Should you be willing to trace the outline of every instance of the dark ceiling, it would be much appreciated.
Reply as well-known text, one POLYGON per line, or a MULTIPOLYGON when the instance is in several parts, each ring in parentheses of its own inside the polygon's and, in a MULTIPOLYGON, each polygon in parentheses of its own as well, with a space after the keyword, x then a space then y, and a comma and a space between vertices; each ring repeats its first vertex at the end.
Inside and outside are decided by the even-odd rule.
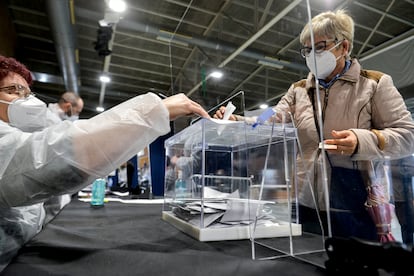
MULTIPOLYGON (((245 91, 245 104, 247 109, 256 109, 263 101, 273 105, 291 84, 308 74, 305 63, 298 53, 300 47, 298 36, 307 19, 306 1, 240 0, 217 1, 207 0, 153 0, 127 1, 128 8, 119 19, 107 10, 105 0, 6 0, 7 10, 16 35, 14 55, 34 72, 36 79, 33 88, 39 97, 48 102, 53 101, 65 90, 75 90, 85 99, 85 108, 80 117, 87 118, 96 114, 95 108, 101 103, 106 109, 131 97, 151 91, 168 95, 183 92, 209 109, 240 90, 245 91), (102 58, 94 48, 100 19, 105 19, 112 23, 113 35, 109 44, 112 54, 102 58), (206 77, 215 68, 220 68, 224 75, 221 81, 206 77), (103 71, 113 80, 103 86, 98 78, 103 71)), ((353 56, 361 58, 381 49, 386 42, 402 40, 413 34, 414 18, 414 0, 375 0, 368 1, 316 0, 310 1, 312 16, 322 11, 343 8, 348 10, 356 22, 353 56)))

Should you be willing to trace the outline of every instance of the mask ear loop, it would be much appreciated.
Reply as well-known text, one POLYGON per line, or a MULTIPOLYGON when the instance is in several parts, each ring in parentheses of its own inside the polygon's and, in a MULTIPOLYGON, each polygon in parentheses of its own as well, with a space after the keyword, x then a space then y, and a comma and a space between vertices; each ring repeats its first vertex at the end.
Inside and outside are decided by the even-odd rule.
POLYGON ((0 100, 0 103, 8 104, 9 105, 13 104, 13 102, 3 101, 5 100, 0 100))
POLYGON ((2 103, 10 105, 14 104, 16 101, 20 100, 24 100, 28 99, 31 95, 25 98, 19 98, 21 97, 13 99, 12 101, 8 101, 0 100, 0 103, 2 103))
MULTIPOLYGON (((328 182, 327 173, 327 169, 325 157, 326 153, 323 141, 323 128, 322 111, 319 86, 318 70, 317 66, 314 46, 315 44, 312 22, 311 12, 309 0, 306 1, 307 7, 308 19, 308 23, 310 34, 312 49, 310 55, 314 62, 315 66, 315 79, 317 107, 319 128, 320 134, 319 132, 320 141, 322 145, 321 153, 322 155, 322 183, 324 190, 325 198, 325 202, 327 217, 328 237, 332 237, 332 233, 330 215, 330 208, 328 182)), ((317 213, 317 216, 320 224, 322 233, 324 234, 324 231, 322 222, 314 194, 312 194, 317 213)))
POLYGON ((341 45, 341 43, 345 40, 340 40, 342 41, 339 41, 333 46, 329 49, 326 51, 331 51, 340 45, 341 45))

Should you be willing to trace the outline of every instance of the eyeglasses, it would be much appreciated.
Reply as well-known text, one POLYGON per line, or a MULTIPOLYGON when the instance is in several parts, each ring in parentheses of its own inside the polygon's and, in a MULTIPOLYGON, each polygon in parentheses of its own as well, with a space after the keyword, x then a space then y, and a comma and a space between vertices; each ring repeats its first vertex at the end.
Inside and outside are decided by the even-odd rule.
MULTIPOLYGON (((315 53, 317 54, 321 53, 326 49, 327 45, 327 43, 334 42, 338 41, 337 40, 336 37, 335 39, 331 39, 323 41, 321 41, 315 44, 315 53)), ((303 58, 305 58, 309 56, 313 48, 311 47, 304 47, 300 49, 300 53, 303 58)))
POLYGON ((33 95, 33 94, 29 88, 19 84, 14 84, 9 86, 3 87, 0 88, 0 92, 4 92, 8 94, 15 94, 20 96, 21 97, 27 98, 28 96, 33 95))

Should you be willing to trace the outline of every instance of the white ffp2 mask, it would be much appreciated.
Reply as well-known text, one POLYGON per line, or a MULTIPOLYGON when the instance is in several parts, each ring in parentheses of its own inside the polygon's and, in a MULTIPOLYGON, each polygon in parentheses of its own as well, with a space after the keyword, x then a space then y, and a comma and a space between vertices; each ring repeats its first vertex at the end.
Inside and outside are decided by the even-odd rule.
POLYGON ((9 104, 8 110, 9 124, 14 127, 26 132, 31 132, 35 131, 40 130, 46 127, 47 123, 46 118, 47 108, 46 103, 31 95, 26 98, 18 98, 10 102, 0 100, 0 102, 4 103, 9 104))
POLYGON ((330 75, 332 73, 336 66, 336 61, 342 56, 335 57, 335 56, 331 51, 337 47, 342 41, 336 44, 331 48, 328 50, 326 50, 321 53, 316 53, 315 58, 313 57, 314 53, 314 49, 312 49, 311 53, 306 58, 306 62, 307 66, 312 73, 319 79, 324 79, 330 75), (316 61, 316 69, 315 66, 315 59, 316 61))

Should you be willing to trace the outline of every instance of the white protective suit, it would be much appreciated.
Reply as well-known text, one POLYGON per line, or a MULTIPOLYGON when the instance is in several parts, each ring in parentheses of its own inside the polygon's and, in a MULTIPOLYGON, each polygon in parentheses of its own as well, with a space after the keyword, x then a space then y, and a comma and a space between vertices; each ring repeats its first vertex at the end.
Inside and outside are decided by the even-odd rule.
POLYGON ((105 176, 133 156, 159 136, 168 133, 170 129, 168 111, 156 95, 149 93, 131 99, 119 105, 88 120, 80 120, 73 122, 67 121, 48 127, 41 131, 30 133, 23 132, 0 120, 0 268, 0 272, 8 264, 19 248, 41 230, 45 217, 43 202, 53 196, 76 192, 83 187, 92 183, 94 179, 105 176))
POLYGON ((62 120, 60 116, 60 115, 65 113, 64 112, 59 106, 58 103, 50 103, 48 106, 48 111, 47 117, 48 125, 51 125, 56 124, 61 122, 62 120))

